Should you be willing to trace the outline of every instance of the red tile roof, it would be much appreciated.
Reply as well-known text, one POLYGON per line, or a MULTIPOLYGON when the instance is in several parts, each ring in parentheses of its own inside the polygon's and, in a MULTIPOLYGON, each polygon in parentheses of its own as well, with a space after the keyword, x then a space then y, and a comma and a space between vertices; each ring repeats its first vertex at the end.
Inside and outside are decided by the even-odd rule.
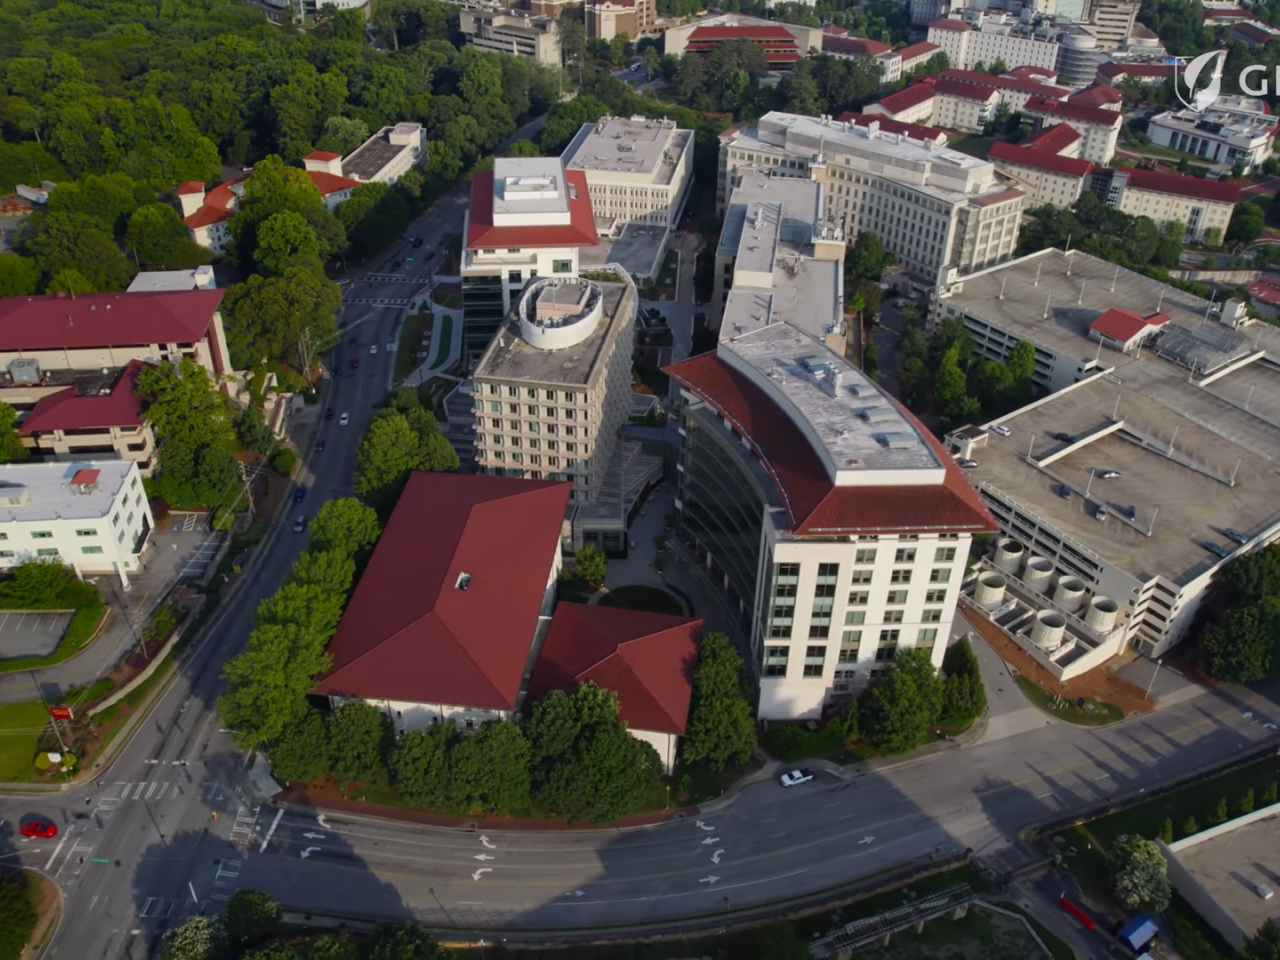
POLYGON ((886 393, 884 402, 894 405, 912 424, 946 472, 943 483, 931 486, 834 486, 828 477, 823 462, 795 423, 763 390, 711 352, 662 369, 682 385, 698 395, 734 424, 772 478, 793 530, 799 535, 826 536, 863 532, 880 533, 932 531, 951 532, 995 531, 995 521, 957 465, 925 427, 886 393))
POLYGON ((1106 126, 1118 127, 1122 120, 1120 112, 1101 109, 1044 97, 1030 97, 1024 108, 1026 112, 1037 111, 1068 120, 1074 120, 1106 126))
POLYGON ((1097 317, 1090 325, 1090 329, 1106 337, 1121 343, 1126 343, 1151 326, 1161 326, 1169 320, 1166 314, 1158 313, 1143 317, 1133 312, 1120 308, 1110 308, 1097 317))
POLYGON ((1280 40, 1280 34, 1259 24, 1246 22, 1237 24, 1233 29, 1234 33, 1254 42, 1263 44, 1278 40, 1280 40))
POLYGON ((843 37, 827 35, 823 37, 822 50, 828 53, 842 54, 848 56, 875 56, 889 51, 893 48, 888 44, 878 41, 854 37, 843 37))
POLYGON ((903 62, 913 60, 921 56, 926 56, 930 57, 942 48, 926 41, 910 45, 897 50, 896 52, 903 62))
POLYGON ((943 18, 931 22, 927 25, 931 29, 943 29, 957 31, 968 31, 972 28, 962 21, 948 18, 943 18))
POLYGON ((1263 277, 1245 286, 1252 299, 1266 303, 1272 306, 1280 306, 1280 281, 1269 277, 1263 277))
POLYGON ((1028 65, 1022 65, 1005 72, 1003 76, 1011 78, 1034 80, 1051 84, 1057 79, 1058 73, 1051 69, 1028 65))
POLYGON ((70 481, 71 485, 78 486, 90 485, 96 483, 100 475, 101 471, 97 469, 80 469, 75 472, 70 481))
POLYGON ((1099 72, 1110 78, 1125 75, 1140 77, 1162 78, 1172 76, 1174 67, 1168 64, 1120 63, 1110 62, 1099 65, 1099 72))
POLYGON ((103 429, 115 427, 135 427, 141 425, 144 399, 135 394, 138 375, 143 368, 151 365, 135 360, 124 367, 108 395, 79 395, 74 385, 41 398, 17 427, 23 434, 57 430, 88 429, 103 429))
POLYGON ((1070 96, 1068 102, 1085 106, 1105 109, 1107 105, 1121 105, 1125 99, 1123 95, 1116 87, 1105 84, 1096 84, 1070 96))
POLYGON ((781 26, 743 26, 723 25, 721 26, 699 26, 690 34, 689 41, 705 40, 754 39, 773 39, 795 41, 794 35, 781 26))
POLYGON ((1003 142, 998 142, 992 146, 987 158, 993 162, 1004 162, 1082 178, 1088 175, 1093 168, 1093 164, 1083 159, 1062 156, 1049 150, 1030 149, 1003 142))
POLYGON ((934 88, 937 94, 984 102, 988 102, 994 97, 999 97, 999 92, 994 86, 961 81, 943 77, 938 80, 934 88))
POLYGON ((887 111, 891 116, 905 111, 920 105, 932 99, 934 95, 934 83, 931 77, 928 82, 919 82, 884 97, 874 104, 868 106, 878 106, 887 111))
POLYGON ((493 170, 474 173, 472 180, 470 212, 467 242, 468 249, 519 247, 536 247, 595 246, 598 240, 591 208, 585 171, 566 171, 565 182, 576 190, 576 196, 571 192, 569 198, 570 224, 515 226, 495 226, 492 221, 493 215, 494 183, 493 170))
POLYGON ((1044 150, 1058 154, 1080 140, 1083 136, 1068 124, 1063 123, 1045 127, 1038 131, 1031 134, 1017 145, 1020 149, 1029 149, 1044 150))
POLYGON ((359 181, 346 177, 338 176, 325 171, 304 171, 322 195, 325 196, 361 185, 359 181))
POLYGON ((1068 88, 1045 84, 1038 81, 1000 75, 994 75, 978 71, 954 69, 946 69, 939 76, 943 78, 1022 92, 1035 96, 1059 99, 1067 97, 1071 92, 1068 88))
POLYGON ((200 181, 189 180, 179 184, 176 190, 177 196, 190 195, 204 192, 205 188, 204 183, 200 181))
POLYGON ((832 24, 828 24, 822 28, 822 32, 827 35, 834 36, 846 36, 850 33, 849 29, 832 24))
POLYGON ((187 291, 79 294, 71 298, 62 294, 0 297, 0 351, 103 347, 196 342, 204 338, 226 290, 222 289, 196 289, 187 291))
POLYGON ((329 645, 333 667, 316 683, 316 693, 503 710, 514 710, 554 557, 559 550, 561 529, 571 483, 489 476, 413 472, 329 645), (471 574, 466 589, 457 587, 462 573, 471 574))
POLYGON ((1231 7, 1204 7, 1205 22, 1214 21, 1243 21, 1256 20, 1255 16, 1241 7, 1235 6, 1231 7))
POLYGON ((1127 188, 1144 190, 1200 199, 1234 204, 1240 201, 1240 187, 1234 184, 1213 181, 1189 175, 1173 173, 1162 173, 1150 170, 1135 169, 1128 171, 1127 188))
MULTIPOLYGON (((194 229, 208 226, 228 219, 234 215, 238 206, 238 197, 231 187, 246 181, 249 177, 243 177, 218 184, 206 193, 203 206, 194 213, 183 220, 185 224, 194 229)), ((361 182, 321 171, 308 171, 306 173, 323 197, 328 195, 358 186, 361 182)))
POLYGON ((690 703, 692 678, 703 620, 596 605, 559 602, 530 683, 528 702, 533 703, 555 689, 571 690, 587 680, 618 694, 619 717, 630 729, 680 735, 685 733, 690 703))
POLYGON ((332 152, 316 150, 310 153, 303 158, 304 160, 315 160, 328 162, 340 158, 341 154, 332 152))
POLYGON ((947 137, 946 131, 938 127, 899 121, 885 115, 873 114, 862 114, 852 111, 847 111, 838 118, 841 123, 851 123, 859 127, 866 128, 873 122, 877 123, 882 131, 889 133, 908 136, 915 139, 946 142, 947 137))

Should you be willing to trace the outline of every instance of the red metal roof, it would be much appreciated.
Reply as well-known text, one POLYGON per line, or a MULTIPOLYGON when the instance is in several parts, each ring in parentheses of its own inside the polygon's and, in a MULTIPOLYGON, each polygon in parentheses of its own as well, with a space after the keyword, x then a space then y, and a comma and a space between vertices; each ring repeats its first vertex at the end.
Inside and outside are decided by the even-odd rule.
POLYGON ((994 162, 999 161, 1083 178, 1088 175, 1093 168, 1093 164, 1083 159, 1062 156, 1050 150, 1034 149, 1025 148, 1004 142, 998 142, 992 146, 987 158, 994 162))
POLYGON ((1162 64, 1122 63, 1109 62, 1099 65, 1099 72, 1110 78, 1126 75, 1145 77, 1167 77, 1172 75, 1173 71, 1172 65, 1162 64))
POLYGON ((72 477, 70 483, 74 486, 78 486, 91 485, 97 482, 101 471, 96 469, 80 469, 75 472, 72 477))
POLYGON ((703 620, 596 605, 560 602, 556 609, 529 687, 529 702, 535 702, 555 689, 570 690, 587 680, 618 694, 619 717, 630 729, 680 735, 685 732, 691 695, 692 677, 703 620))
POLYGON ((317 693, 502 710, 514 710, 554 557, 560 549, 561 529, 571 483, 489 476, 413 472, 329 645, 333 665, 314 687, 317 693), (463 573, 471 575, 464 590, 457 586, 463 573))
POLYGON ((1189 175, 1173 173, 1162 173, 1150 170, 1135 169, 1128 171, 1127 187, 1137 189, 1234 204, 1240 201, 1240 187, 1234 184, 1213 181, 1189 175))
POLYGON ((204 192, 204 183, 200 181, 189 180, 179 184, 176 190, 176 194, 180 196, 185 195, 190 195, 204 192))
POLYGON ((921 56, 928 56, 930 57, 942 48, 926 41, 914 44, 901 48, 896 52, 903 62, 916 59, 921 56))
POLYGON ((1005 72, 1003 76, 1022 79, 1036 80, 1050 84, 1057 79, 1058 74, 1054 70, 1030 65, 1022 65, 1005 72))
POLYGON ((1051 85, 1032 80, 1002 75, 994 75, 978 71, 954 69, 946 69, 939 76, 943 78, 1022 92, 1035 96, 1059 99, 1067 97, 1071 92, 1068 88, 1051 85))
POLYGON ((73 297, 60 294, 36 296, 13 296, 0 298, 0 351, 127 346, 172 343, 194 343, 204 338, 226 290, 222 289, 196 289, 187 291, 79 294, 73 297))
POLYGON ((927 81, 915 83, 903 89, 886 96, 872 105, 884 108, 891 116, 900 113, 924 103, 932 99, 934 95, 934 83, 931 77, 927 81))
POLYGON ((1248 22, 1236 24, 1233 29, 1234 33, 1254 42, 1263 44, 1280 39, 1280 34, 1259 24, 1248 22))
POLYGON ((690 34, 689 41, 705 40, 716 41, 735 39, 774 39, 795 41, 794 35, 781 26, 723 25, 719 26, 699 26, 690 34))
MULTIPOLYGON (((232 189, 233 185, 245 182, 249 177, 243 177, 218 184, 206 194, 203 206, 190 216, 184 218, 184 223, 194 229, 208 226, 228 219, 234 215, 238 206, 238 198, 232 189)), ((321 194, 325 196, 358 186, 360 181, 324 172, 307 170, 306 174, 321 194)), ((322 155, 317 152, 309 155, 313 157, 322 155)), ((338 157, 337 153, 323 156, 338 157)))
POLYGON ((931 29, 944 29, 956 31, 968 31, 972 28, 962 21, 948 18, 943 18, 931 22, 927 25, 931 29))
POLYGON ((328 162, 340 158, 341 154, 332 152, 315 150, 305 156, 303 160, 315 160, 328 162))
POLYGON ((1038 131, 1031 134, 1017 145, 1021 149, 1029 149, 1044 150, 1058 154, 1080 140, 1083 136, 1068 124, 1063 123, 1045 127, 1038 131))
POLYGON ((1246 289, 1252 298, 1274 306, 1280 306, 1280 281, 1270 277, 1262 277, 1247 285, 1246 289))
POLYGON ((938 94, 985 102, 999 96, 999 91, 993 86, 962 81, 944 77, 938 80, 934 88, 938 94))
POLYGON ((946 142, 947 136, 946 131, 939 127, 903 122, 884 115, 875 114, 871 115, 863 114, 852 111, 847 111, 839 117, 839 122, 852 123, 856 126, 866 128, 873 122, 877 123, 882 131, 889 133, 908 136, 916 139, 946 142))
POLYGON ((844 37, 825 35, 823 39, 822 48, 824 52, 843 54, 849 56, 875 56, 889 51, 893 48, 888 44, 878 41, 854 37, 844 37))
POLYGON ((470 214, 467 242, 468 249, 534 247, 595 246, 598 240, 591 209, 585 171, 566 171, 565 182, 576 190, 576 197, 571 190, 569 197, 570 224, 516 226, 495 226, 492 221, 494 196, 493 170, 476 172, 472 177, 470 214))
POLYGON ((360 181, 321 171, 309 171, 304 171, 322 195, 326 196, 344 190, 353 188, 360 185, 360 181))
POLYGON ((835 24, 828 24, 822 28, 822 33, 833 36, 846 36, 851 32, 846 28, 834 25, 835 24))
POLYGON ((1120 308, 1110 308, 1097 317, 1090 325, 1090 329, 1108 338, 1121 343, 1127 343, 1151 326, 1160 326, 1168 321, 1167 315, 1158 312, 1145 318, 1133 312, 1120 308))
POLYGON ((1245 21, 1256 20, 1255 16, 1241 7, 1235 6, 1231 7, 1204 7, 1205 21, 1245 21))
POLYGON ((135 393, 138 375, 143 368, 151 365, 135 360, 124 367, 108 395, 79 395, 74 385, 41 398, 17 427, 23 433, 80 429, 105 429, 115 427, 135 427, 141 425, 144 400, 135 393))
POLYGON ((1066 119, 1114 127, 1121 123, 1122 118, 1120 112, 1101 109, 1044 97, 1030 97, 1024 107, 1024 111, 1037 111, 1066 119))
POLYGON ((796 535, 827 536, 861 532, 878 533, 931 531, 948 532, 979 532, 996 530, 995 521, 957 465, 925 427, 886 393, 883 402, 894 405, 920 434, 946 472, 940 485, 880 486, 833 486, 820 458, 798 426, 763 390, 710 352, 662 369, 686 388, 697 394, 733 423, 770 474, 796 535))
POLYGON ((1107 84, 1096 84, 1069 96, 1068 102, 1085 106, 1105 109, 1107 105, 1121 105, 1124 100, 1123 94, 1116 88, 1107 84))

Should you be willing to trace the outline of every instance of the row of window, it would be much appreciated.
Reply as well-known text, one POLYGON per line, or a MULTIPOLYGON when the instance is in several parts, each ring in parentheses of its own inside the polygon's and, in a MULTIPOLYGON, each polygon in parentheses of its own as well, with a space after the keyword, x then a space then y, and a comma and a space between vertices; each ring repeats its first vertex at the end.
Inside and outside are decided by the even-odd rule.
MULTIPOLYGON (((786 677, 789 665, 791 648, 786 646, 765 646, 763 672, 764 677, 786 677)), ((806 645, 802 675, 810 678, 823 677, 827 648, 823 645, 806 645)), ((886 629, 880 631, 874 659, 881 662, 892 659, 896 654, 901 638, 899 629, 886 629)), ((861 658, 860 653, 861 631, 845 631, 837 657, 837 662, 842 664, 857 663, 861 658)), ((926 649, 932 648, 936 642, 938 633, 937 628, 922 628, 917 631, 916 647, 926 649)), ((843 676, 837 670, 837 679, 848 678, 847 674, 843 676)))
MULTIPOLYGON (((41 548, 36 550, 36 556, 51 558, 60 557, 60 552, 58 548, 41 548)), ((82 554, 87 555, 100 555, 104 553, 104 549, 99 546, 85 546, 80 548, 82 554)), ((7 559, 13 559, 16 555, 15 551, 9 550, 0 550, 0 558, 7 559)))
MULTIPOLYGON (((540 449, 545 442, 545 449, 549 451, 558 452, 560 447, 559 442, 554 440, 541 441, 537 438, 530 437, 523 440, 523 445, 531 449, 540 449)), ((492 435, 478 434, 476 440, 477 444, 483 446, 489 441, 495 446, 504 446, 503 435, 492 435)), ((512 436, 506 445, 518 448, 522 446, 522 439, 518 436, 512 436)), ((573 442, 565 442, 564 447, 566 453, 577 453, 577 444, 573 442)), ((589 445, 584 444, 584 453, 589 451, 589 445)))
MULTIPOLYGON (((563 411, 563 419, 571 421, 579 419, 579 412, 583 421, 591 420, 589 408, 585 408, 580 411, 566 407, 563 411)), ((493 400, 489 402, 489 412, 494 413, 502 412, 503 406, 502 401, 493 400)), ((520 405, 510 401, 507 405, 507 413, 517 416, 521 414, 520 405)), ((559 419, 559 410, 555 408, 547 408, 547 419, 559 419)), ((531 432, 538 432, 538 423, 534 421, 529 421, 526 428, 531 432)), ((556 424, 546 424, 547 432, 556 433, 556 424)), ((528 415, 537 416, 537 407, 529 406, 528 415)), ((511 429, 520 430, 520 421, 512 420, 511 429)), ((477 401, 477 412, 483 411, 483 401, 477 401)), ((565 429, 571 432, 571 426, 565 429)))
MULTIPOLYGON (((558 397, 556 390, 546 389, 543 393, 542 399, 553 402, 559 400, 571 404, 577 402, 576 391, 564 391, 562 396, 558 397)), ((505 391, 505 395, 510 398, 520 398, 520 388, 508 384, 505 391)), ((487 384, 487 393, 491 396, 503 395, 502 388, 497 384, 487 384)), ((536 388, 525 388, 525 399, 538 400, 540 391, 536 388)), ((530 408, 530 412, 536 415, 536 408, 530 408)), ((549 414, 554 417, 554 413, 549 414)))

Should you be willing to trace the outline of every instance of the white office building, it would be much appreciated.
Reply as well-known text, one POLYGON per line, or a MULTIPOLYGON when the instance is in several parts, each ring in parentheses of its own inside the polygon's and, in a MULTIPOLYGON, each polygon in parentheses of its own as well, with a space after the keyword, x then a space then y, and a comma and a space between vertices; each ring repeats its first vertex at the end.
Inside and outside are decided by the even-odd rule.
POLYGON ((320 172, 350 179, 362 183, 371 182, 394 183, 414 166, 426 160, 426 131, 419 122, 402 122, 379 129, 344 159, 337 153, 326 151, 314 151, 303 158, 305 169, 310 172, 320 172))
POLYGON ((1270 112, 1264 100, 1242 96, 1220 96, 1212 106, 1201 112, 1182 109, 1157 114, 1150 119, 1148 130, 1154 144, 1186 154, 1193 161, 1204 161, 1219 170, 1228 171, 1238 162, 1242 162, 1247 172, 1259 166, 1273 154, 1272 142, 1277 132, 1277 119, 1270 112))

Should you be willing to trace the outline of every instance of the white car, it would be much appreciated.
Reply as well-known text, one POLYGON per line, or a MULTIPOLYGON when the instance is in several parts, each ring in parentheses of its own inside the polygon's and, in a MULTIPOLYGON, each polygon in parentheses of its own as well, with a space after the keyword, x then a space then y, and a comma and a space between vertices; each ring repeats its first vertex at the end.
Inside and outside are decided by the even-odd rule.
POLYGON ((370 347, 370 351, 369 351, 371 355, 375 355, 378 353, 378 349, 377 344, 371 344, 370 347))
POLYGON ((991 427, 992 431, 1002 436, 1007 437, 1011 435, 1011 430, 1006 426, 1002 424, 996 424, 991 427))
POLYGON ((805 783, 813 779, 813 775, 797 769, 781 775, 780 780, 781 784, 785 787, 789 787, 805 783))
POLYGON ((349 424, 349 413, 345 412, 341 414, 339 421, 340 425, 344 427, 349 424))
POLYGON ((387 352, 394 352, 396 348, 396 344, 393 342, 388 342, 386 345, 387 352))
POLYGON ((299 515, 296 519, 293 526, 293 532, 300 533, 304 531, 306 526, 306 520, 305 516, 299 515))

